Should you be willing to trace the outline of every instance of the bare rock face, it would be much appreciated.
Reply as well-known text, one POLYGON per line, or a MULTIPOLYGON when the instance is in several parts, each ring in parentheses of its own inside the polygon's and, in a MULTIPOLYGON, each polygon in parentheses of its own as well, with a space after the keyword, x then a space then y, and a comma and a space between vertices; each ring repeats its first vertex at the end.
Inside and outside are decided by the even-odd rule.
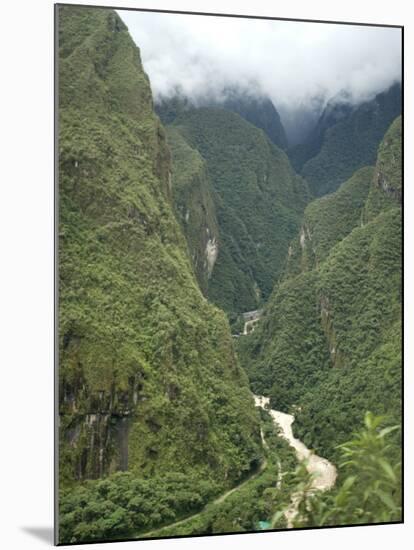
POLYGON ((207 268, 208 278, 210 278, 218 255, 219 249, 218 244, 215 238, 207 240, 206 250, 206 254, 207 268))

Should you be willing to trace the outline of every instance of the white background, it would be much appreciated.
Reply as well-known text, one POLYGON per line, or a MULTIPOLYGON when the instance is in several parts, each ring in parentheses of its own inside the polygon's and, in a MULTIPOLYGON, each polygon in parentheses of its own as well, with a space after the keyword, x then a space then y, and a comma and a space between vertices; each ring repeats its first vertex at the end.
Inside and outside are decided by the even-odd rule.
MULTIPOLYGON (((0 114, 1 145, 0 251, 0 342, 1 374, 0 397, 1 440, 0 461, 0 547, 6 549, 33 550, 50 546, 53 509, 53 175, 53 0, 9 0, 1 5, 0 50, 1 59, 0 114)), ((358 548, 373 547, 378 550, 394 547, 407 549, 409 536, 414 537, 411 491, 414 487, 411 469, 413 461, 412 394, 412 367, 413 347, 410 335, 413 325, 412 265, 413 227, 411 212, 413 205, 413 109, 414 93, 412 63, 414 21, 409 11, 412 3, 405 0, 349 0, 338 2, 323 0, 277 2, 230 0, 145 0, 100 0, 99 5, 186 10, 396 24, 405 24, 405 59, 406 63, 405 88, 406 161, 405 182, 406 217, 405 240, 406 284, 405 306, 406 312, 405 392, 406 397, 406 525, 258 534, 113 544, 107 548, 183 549, 208 548, 213 544, 218 549, 245 549, 260 545, 262 549, 289 548, 348 549, 354 545, 358 548)), ((99 545, 86 545, 82 547, 97 549, 99 545)))

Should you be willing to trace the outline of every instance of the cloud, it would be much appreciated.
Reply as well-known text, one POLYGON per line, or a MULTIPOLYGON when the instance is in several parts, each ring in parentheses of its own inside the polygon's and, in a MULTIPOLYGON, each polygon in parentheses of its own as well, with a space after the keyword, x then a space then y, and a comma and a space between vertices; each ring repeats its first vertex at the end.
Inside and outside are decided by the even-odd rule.
POLYGON ((155 98, 172 95, 180 87, 184 94, 196 100, 207 94, 220 95, 225 87, 238 86, 261 91, 270 97, 276 106, 283 111, 295 110, 317 97, 328 99, 343 90, 349 92, 352 101, 356 103, 369 98, 401 79, 401 29, 287 21, 265 20, 129 11, 119 11, 141 53, 144 67, 150 78, 155 98))

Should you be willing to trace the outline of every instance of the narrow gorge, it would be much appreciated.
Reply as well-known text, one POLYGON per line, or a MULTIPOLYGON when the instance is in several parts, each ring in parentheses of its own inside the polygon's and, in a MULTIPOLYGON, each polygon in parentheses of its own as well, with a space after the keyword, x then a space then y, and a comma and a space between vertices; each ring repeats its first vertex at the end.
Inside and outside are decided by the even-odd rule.
POLYGON ((401 521, 401 322, 402 316, 401 259, 402 143, 401 88, 398 82, 362 104, 351 107, 328 102, 307 142, 291 147, 277 108, 265 94, 249 95, 235 87, 226 89, 225 100, 192 101, 181 94, 160 100, 153 92, 140 52, 120 14, 111 9, 58 6, 59 110, 58 160, 59 174, 59 540, 60 544, 184 535, 229 533, 316 526, 401 521), (377 478, 372 479, 371 464, 375 464, 377 478))

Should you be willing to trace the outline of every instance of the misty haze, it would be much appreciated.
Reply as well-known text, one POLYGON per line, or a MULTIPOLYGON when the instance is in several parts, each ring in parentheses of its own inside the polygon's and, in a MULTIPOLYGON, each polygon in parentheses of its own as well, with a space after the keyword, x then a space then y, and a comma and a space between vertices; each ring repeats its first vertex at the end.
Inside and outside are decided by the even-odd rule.
POLYGON ((244 93, 269 98, 279 112, 291 145, 304 141, 328 101, 339 97, 354 105, 373 98, 378 93, 401 81, 401 35, 399 29, 302 22, 218 17, 203 17, 185 14, 149 13, 119 10, 119 15, 127 25, 132 37, 140 47, 145 69, 149 76, 156 102, 181 94, 198 105, 213 101, 223 101, 227 96, 227 89, 237 89, 244 93))

